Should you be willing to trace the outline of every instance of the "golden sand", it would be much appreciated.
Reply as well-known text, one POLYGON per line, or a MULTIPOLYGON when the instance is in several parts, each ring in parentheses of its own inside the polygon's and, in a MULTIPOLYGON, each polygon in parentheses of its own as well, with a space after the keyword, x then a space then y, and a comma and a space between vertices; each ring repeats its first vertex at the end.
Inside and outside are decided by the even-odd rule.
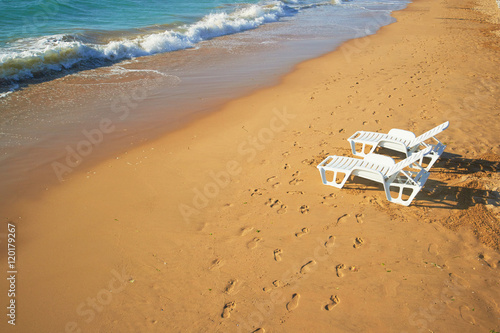
MULTIPOLYGON (((329 332, 500 332, 500 226, 498 222, 499 148, 499 57, 498 24, 478 8, 490 7, 494 1, 418 0, 394 15, 398 22, 383 28, 375 35, 347 42, 334 52, 301 64, 277 85, 225 104, 224 108, 156 141, 116 157, 71 178, 39 198, 21 201, 9 209, 19 215, 10 219, 17 224, 18 243, 17 332, 329 332), (426 185, 409 208, 387 202, 381 186, 355 178, 342 190, 322 185, 316 166, 327 155, 351 155, 346 139, 357 130, 384 131, 399 127, 419 134, 449 119, 450 127, 438 136, 449 147, 435 166, 426 185)), ((4 279, 0 290, 9 289, 4 279)))

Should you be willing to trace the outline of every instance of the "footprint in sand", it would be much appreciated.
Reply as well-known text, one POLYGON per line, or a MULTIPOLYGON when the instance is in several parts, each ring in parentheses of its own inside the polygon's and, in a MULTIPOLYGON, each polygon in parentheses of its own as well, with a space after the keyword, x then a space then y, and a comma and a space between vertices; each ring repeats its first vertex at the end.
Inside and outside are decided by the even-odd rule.
POLYGON ((281 206, 277 211, 278 214, 282 214, 286 213, 287 209, 287 206, 285 205, 281 205, 281 206))
POLYGON ((309 206, 305 205, 302 205, 299 209, 299 211, 303 214, 307 214, 309 211, 309 206))
POLYGON ((229 318, 231 313, 234 309, 236 306, 235 302, 230 302, 226 304, 225 305, 222 314, 222 318, 229 318))
POLYGON ((271 186, 274 188, 276 188, 280 185, 282 184, 279 182, 276 183, 271 186))
POLYGON ((292 297, 291 301, 287 303, 286 307, 288 311, 291 311, 297 308, 299 304, 300 296, 298 293, 296 293, 292 295, 292 297))
POLYGON ((283 259, 281 257, 282 251, 281 249, 275 249, 274 252, 274 260, 279 262, 280 261, 283 259))
POLYGON ((304 180, 295 178, 293 179, 288 183, 291 185, 297 185, 303 182, 303 181, 304 180))
POLYGON ((280 280, 275 280, 274 282, 273 280, 273 285, 277 288, 279 288, 283 286, 285 284, 280 280))
POLYGON ((251 192, 251 196, 259 195, 257 196, 259 196, 263 194, 263 192, 262 194, 263 189, 258 188, 256 189, 250 189, 249 191, 251 192))
POLYGON ((227 294, 231 294, 234 290, 236 286, 238 280, 236 279, 232 279, 234 280, 230 280, 224 291, 227 294))
POLYGON ((334 246, 335 244, 335 238, 336 240, 335 236, 331 235, 325 243, 324 245, 326 248, 330 248, 334 246))
POLYGON ((355 248, 361 247, 364 243, 364 241, 361 237, 357 237, 355 240, 355 244, 352 246, 355 248))
POLYGON ((331 302, 325 306, 325 308, 327 311, 331 311, 334 307, 340 303, 340 301, 337 295, 332 295, 330 298, 331 302))
POLYGON ((287 209, 287 206, 285 205, 278 199, 269 198, 267 202, 265 204, 272 208, 276 207, 277 206, 279 207, 277 211, 278 214, 282 214, 286 213, 287 209))
POLYGON ((257 247, 259 242, 263 239, 257 237, 255 238, 247 244, 247 246, 249 249, 253 249, 257 247))
POLYGON ((458 286, 462 288, 470 288, 470 283, 465 279, 453 273, 449 273, 450 280, 453 284, 458 286))
POLYGON ((296 238, 297 237, 301 237, 309 233, 310 231, 306 226, 305 228, 301 228, 303 229, 299 232, 295 233, 296 238))
POLYGON ((270 182, 277 178, 276 176, 272 176, 268 178, 267 181, 268 182, 270 182))
POLYGON ((467 322, 473 325, 475 324, 475 320, 471 313, 471 311, 469 307, 465 305, 461 305, 459 309, 460 309, 460 314, 462 319, 467 322))
POLYGON ((478 255, 478 259, 489 267, 492 268, 497 268, 497 265, 492 258, 487 255, 483 254, 484 253, 479 253, 478 255))
POLYGON ((428 251, 430 254, 437 255, 439 254, 438 247, 438 245, 433 243, 431 243, 430 245, 429 243, 428 251))
POLYGON ((214 260, 209 268, 209 270, 213 270, 217 268, 220 268, 223 264, 223 260, 218 258, 214 260))
POLYGON ((331 200, 336 198, 336 195, 333 193, 329 194, 331 195, 325 196, 322 198, 326 201, 322 201, 321 204, 328 205, 328 206, 336 208, 338 206, 331 200))
POLYGON ((356 216, 355 216, 358 223, 360 223, 360 224, 364 222, 364 214, 356 214, 356 216))
POLYGON ((250 233, 254 228, 252 227, 245 227, 241 229, 241 236, 244 236, 250 233))
POLYGON ((278 199, 269 198, 267 202, 265 204, 269 206, 271 208, 276 207, 274 206, 280 205, 283 203, 278 199))
POLYGON ((381 285, 381 293, 385 296, 391 298, 396 298, 398 295, 398 290, 401 284, 402 283, 400 283, 396 281, 390 280, 385 282, 385 283, 381 285))
POLYGON ((293 194, 291 195, 296 194, 300 194, 300 195, 305 193, 302 191, 287 191, 287 194, 293 194))
POLYGON ((283 168, 286 170, 290 168, 290 165, 289 164, 285 164, 283 168))
POLYGON ((291 177, 295 177, 299 175, 300 173, 301 172, 297 171, 291 175, 293 176, 291 177))
POLYGON ((264 333, 266 332, 264 328, 259 328, 254 331, 251 333, 264 333))
POLYGON ((344 214, 338 218, 336 224, 337 225, 342 222, 345 222, 350 215, 348 214, 344 214))
POLYGON ((346 268, 344 264, 341 263, 336 266, 336 272, 337 276, 341 278, 342 276, 343 278, 344 274, 342 271, 346 268))
POLYGON ((311 271, 312 268, 316 265, 316 261, 314 260, 312 260, 308 262, 301 267, 300 272, 301 274, 305 274, 311 271))

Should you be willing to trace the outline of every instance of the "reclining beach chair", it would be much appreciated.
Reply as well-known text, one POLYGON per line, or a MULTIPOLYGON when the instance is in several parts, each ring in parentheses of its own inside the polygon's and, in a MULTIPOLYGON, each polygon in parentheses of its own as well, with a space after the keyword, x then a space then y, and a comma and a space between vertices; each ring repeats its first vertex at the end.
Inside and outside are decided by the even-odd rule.
MULTIPOLYGON (((391 129, 387 134, 374 132, 359 131, 352 135, 348 140, 351 146, 352 152, 354 155, 363 157, 374 152, 378 146, 386 148, 404 153, 408 157, 422 148, 432 147, 432 151, 425 157, 431 159, 425 168, 428 172, 432 166, 437 160, 443 152, 446 146, 437 139, 434 136, 446 129, 449 125, 448 120, 446 122, 432 129, 417 137, 413 132, 399 129, 391 129), (430 138, 434 139, 436 143, 432 145, 424 142, 430 138), (361 144, 361 151, 356 151, 356 144, 361 144), (365 153, 366 146, 371 146, 369 151, 365 153)), ((418 163, 423 166, 423 159, 418 163)))
POLYGON ((323 184, 333 186, 341 189, 351 174, 383 184, 388 201, 406 206, 410 205, 413 199, 423 186, 429 176, 429 172, 424 169, 416 162, 420 160, 427 154, 431 153, 432 147, 428 147, 420 151, 413 153, 411 156, 397 163, 390 157, 377 154, 369 154, 363 159, 351 157, 335 156, 329 156, 317 166, 320 172, 323 184), (393 198, 391 195, 391 187, 396 189, 397 197, 393 198), (327 172, 333 172, 333 179, 330 181, 327 180, 327 172))

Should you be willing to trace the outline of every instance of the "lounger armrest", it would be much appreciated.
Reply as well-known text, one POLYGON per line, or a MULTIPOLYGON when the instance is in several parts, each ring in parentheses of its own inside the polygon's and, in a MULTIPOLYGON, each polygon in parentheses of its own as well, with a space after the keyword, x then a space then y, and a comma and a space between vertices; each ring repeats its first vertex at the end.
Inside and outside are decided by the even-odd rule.
POLYGON ((354 139, 365 131, 358 131, 356 132, 347 139, 350 142, 354 140, 356 140, 354 139))
POLYGON ((336 157, 334 156, 329 156, 325 158, 321 163, 317 165, 317 168, 320 169, 326 166, 327 163, 328 165, 329 160, 332 160, 336 157))
POLYGON ((434 137, 449 127, 449 121, 447 121, 443 123, 428 131, 412 140, 409 146, 413 146, 421 143, 424 142, 432 137, 434 137))

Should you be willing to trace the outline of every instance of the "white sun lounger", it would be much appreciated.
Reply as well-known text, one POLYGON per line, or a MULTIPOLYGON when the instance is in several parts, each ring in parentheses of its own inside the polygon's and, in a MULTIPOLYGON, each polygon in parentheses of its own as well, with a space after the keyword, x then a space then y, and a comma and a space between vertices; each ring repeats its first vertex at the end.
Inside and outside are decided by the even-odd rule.
POLYGON ((413 199, 423 186, 429 176, 429 172, 424 169, 416 162, 420 160, 427 154, 431 152, 432 147, 428 147, 418 152, 414 153, 409 157, 397 163, 391 157, 375 154, 369 154, 363 159, 339 156, 329 156, 317 166, 320 172, 323 184, 333 186, 341 189, 351 174, 383 184, 387 199, 391 202, 397 203, 406 206, 410 205, 413 199), (397 197, 393 198, 391 195, 391 187, 396 189, 397 197), (327 180, 327 172, 333 172, 333 179, 330 181, 327 180))
MULTIPOLYGON (((359 131, 352 135, 348 140, 351 146, 352 153, 357 156, 363 157, 374 152, 378 146, 405 153, 407 157, 418 151, 421 148, 432 147, 432 151, 425 157, 431 159, 425 168, 428 171, 441 155, 446 147, 446 146, 434 137, 449 126, 449 121, 446 122, 432 129, 417 137, 413 132, 399 129, 391 129, 387 134, 374 132, 359 131), (436 143, 432 145, 424 142, 430 138, 434 139, 436 143), (361 151, 356 150, 356 144, 361 144, 361 151), (372 146, 366 154, 365 150, 367 146, 372 146)), ((423 165, 422 160, 418 164, 423 165)))

